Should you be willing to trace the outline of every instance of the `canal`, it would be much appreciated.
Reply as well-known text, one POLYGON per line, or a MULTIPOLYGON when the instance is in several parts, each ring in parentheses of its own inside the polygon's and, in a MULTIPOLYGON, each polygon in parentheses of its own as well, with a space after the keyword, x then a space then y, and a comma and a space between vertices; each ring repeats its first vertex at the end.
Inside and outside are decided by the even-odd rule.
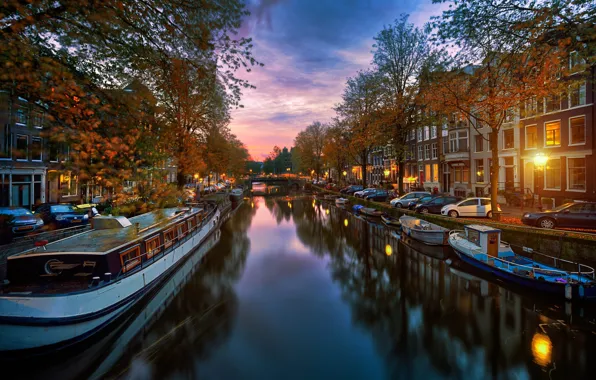
POLYGON ((20 378, 38 377, 46 379, 91 378, 302 379, 468 379, 591 378, 595 368, 596 319, 594 309, 535 297, 490 281, 464 267, 445 249, 401 241, 396 231, 355 216, 345 210, 305 197, 254 198, 243 203, 231 218, 166 284, 110 330, 78 347, 41 358, 11 360, 2 364, 4 373, 20 378))

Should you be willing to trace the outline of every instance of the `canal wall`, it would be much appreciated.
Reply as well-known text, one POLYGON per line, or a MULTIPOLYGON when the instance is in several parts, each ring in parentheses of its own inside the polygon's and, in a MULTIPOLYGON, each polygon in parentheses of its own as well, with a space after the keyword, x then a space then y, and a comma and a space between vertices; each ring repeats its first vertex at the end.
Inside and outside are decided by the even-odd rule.
MULTIPOLYGON (((414 215, 419 218, 452 230, 463 230, 464 225, 477 224, 492 226, 502 230, 502 240, 511 244, 516 251, 525 246, 539 252, 556 257, 596 267, 596 235, 572 231, 548 230, 521 225, 515 225, 479 218, 454 218, 433 214, 421 214, 408 210, 393 208, 389 204, 363 200, 352 196, 341 195, 350 199, 351 204, 359 204, 386 212, 395 217, 403 215, 414 215)), ((324 193, 340 195, 341 193, 320 189, 324 193)))

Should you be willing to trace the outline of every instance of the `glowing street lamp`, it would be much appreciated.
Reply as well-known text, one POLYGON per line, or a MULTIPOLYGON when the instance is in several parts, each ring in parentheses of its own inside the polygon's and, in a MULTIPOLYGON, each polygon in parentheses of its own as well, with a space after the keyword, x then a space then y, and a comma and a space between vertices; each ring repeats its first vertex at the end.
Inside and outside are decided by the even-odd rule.
POLYGON ((546 165, 548 161, 548 157, 543 153, 537 153, 535 157, 534 158, 534 163, 536 167, 541 168, 542 168, 546 165))
POLYGON ((390 173, 390 170, 389 169, 385 169, 384 172, 385 177, 388 177, 390 173))
POLYGON ((344 170, 342 173, 345 177, 347 175, 347 171, 344 170))

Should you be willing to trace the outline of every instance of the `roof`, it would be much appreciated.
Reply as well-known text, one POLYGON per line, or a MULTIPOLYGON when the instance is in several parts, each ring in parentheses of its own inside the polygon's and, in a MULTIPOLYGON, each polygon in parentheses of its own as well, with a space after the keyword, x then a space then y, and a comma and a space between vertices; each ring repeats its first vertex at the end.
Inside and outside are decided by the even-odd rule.
POLYGON ((472 229, 483 233, 494 232, 501 232, 501 230, 493 227, 482 225, 466 225, 465 228, 472 229))

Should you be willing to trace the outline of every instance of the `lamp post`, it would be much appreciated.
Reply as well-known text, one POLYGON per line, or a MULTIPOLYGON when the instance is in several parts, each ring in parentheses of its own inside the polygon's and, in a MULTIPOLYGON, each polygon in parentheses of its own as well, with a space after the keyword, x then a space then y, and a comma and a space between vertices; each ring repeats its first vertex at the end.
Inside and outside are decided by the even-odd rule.
POLYGON ((544 178, 543 177, 544 168, 548 161, 548 157, 543 153, 537 153, 534 158, 534 165, 535 173, 542 174, 538 176, 535 174, 535 180, 534 187, 537 194, 538 198, 539 209, 542 210, 541 190, 542 184, 539 182, 543 182, 544 178))

